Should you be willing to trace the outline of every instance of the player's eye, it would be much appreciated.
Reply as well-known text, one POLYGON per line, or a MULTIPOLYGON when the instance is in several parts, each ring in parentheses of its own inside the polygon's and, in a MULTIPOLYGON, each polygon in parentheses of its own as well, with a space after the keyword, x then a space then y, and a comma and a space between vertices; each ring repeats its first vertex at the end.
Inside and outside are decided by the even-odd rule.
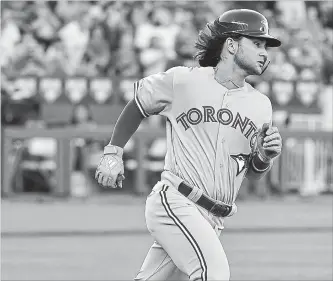
POLYGON ((267 50, 267 44, 262 42, 254 42, 255 46, 259 48, 263 48, 267 50))

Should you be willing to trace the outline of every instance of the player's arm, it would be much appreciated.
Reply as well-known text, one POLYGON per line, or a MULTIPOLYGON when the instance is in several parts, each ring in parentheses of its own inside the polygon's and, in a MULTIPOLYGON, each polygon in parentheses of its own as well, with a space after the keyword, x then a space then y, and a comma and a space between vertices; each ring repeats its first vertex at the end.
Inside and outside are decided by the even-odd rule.
POLYGON ((109 145, 118 146, 116 147, 124 148, 124 147, 128 141, 137 130, 142 121, 145 117, 141 113, 133 98, 125 107, 119 117, 116 123, 110 140, 109 145))
POLYGON ((256 148, 251 156, 248 170, 246 175, 247 179, 258 180, 264 176, 271 168, 273 164, 274 159, 281 154, 282 146, 282 139, 279 132, 277 127, 273 127, 266 122, 262 127, 258 134, 257 139, 256 148))
POLYGON ((112 135, 111 139, 108 145, 104 147, 104 152, 99 164, 96 170, 95 177, 98 183, 106 187, 107 186, 114 188, 118 187, 122 188, 122 181, 125 179, 124 174, 124 167, 122 158, 123 156, 123 149, 128 141, 136 131, 144 118, 136 104, 133 98, 127 105, 126 105, 119 117, 115 125, 112 135))
POLYGON ((131 137, 136 131, 144 118, 154 114, 158 114, 163 115, 169 110, 173 96, 173 70, 169 70, 169 71, 152 75, 134 83, 134 99, 128 103, 122 112, 117 121, 109 144, 104 147, 104 153, 96 170, 95 177, 98 183, 106 187, 108 186, 113 188, 122 186, 122 181, 124 178, 124 167, 122 158, 123 154, 123 148, 131 137))

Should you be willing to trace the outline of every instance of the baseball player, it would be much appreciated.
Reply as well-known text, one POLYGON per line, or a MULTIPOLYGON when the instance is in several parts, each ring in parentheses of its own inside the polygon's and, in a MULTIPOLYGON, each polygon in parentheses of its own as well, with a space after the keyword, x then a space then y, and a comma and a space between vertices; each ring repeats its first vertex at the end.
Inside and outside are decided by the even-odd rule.
POLYGON ((122 158, 123 148, 129 139, 137 129, 143 119, 155 114, 159 114, 166 117, 167 148, 164 171, 146 201, 145 217, 148 229, 155 240, 135 280, 229 280, 230 274, 228 262, 219 238, 225 217, 233 215, 237 210, 235 202, 243 178, 259 179, 271 168, 273 161, 281 153, 282 141, 277 128, 272 126, 272 109, 270 100, 245 82, 245 78, 250 75, 262 75, 269 62, 266 47, 278 47, 282 42, 268 34, 268 20, 261 14, 252 10, 239 9, 227 11, 200 32, 196 44, 198 50, 196 57, 201 67, 175 67, 165 72, 149 76, 135 83, 133 100, 126 105, 115 126, 110 143, 106 146, 95 176, 98 182, 106 187, 121 187, 124 176, 124 168, 122 158))

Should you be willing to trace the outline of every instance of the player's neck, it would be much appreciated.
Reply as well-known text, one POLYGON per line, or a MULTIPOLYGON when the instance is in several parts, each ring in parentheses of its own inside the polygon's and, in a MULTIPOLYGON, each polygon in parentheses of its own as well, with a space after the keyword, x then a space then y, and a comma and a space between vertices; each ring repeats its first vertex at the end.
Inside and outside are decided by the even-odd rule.
POLYGON ((234 64, 230 62, 226 61, 220 61, 216 67, 214 69, 214 76, 215 80, 223 86, 229 89, 235 89, 243 87, 245 83, 245 75, 239 70, 234 68, 234 64))

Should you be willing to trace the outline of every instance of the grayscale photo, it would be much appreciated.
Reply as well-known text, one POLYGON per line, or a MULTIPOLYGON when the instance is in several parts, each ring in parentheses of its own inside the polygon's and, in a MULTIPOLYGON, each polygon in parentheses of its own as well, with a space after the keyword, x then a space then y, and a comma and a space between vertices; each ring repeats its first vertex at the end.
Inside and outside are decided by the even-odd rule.
POLYGON ((333 278, 333 1, 286 0, 274 1, 177 1, 173 0, 19 1, 2 0, 1 8, 1 280, 90 281, 98 280, 172 281, 257 281, 261 280, 328 281, 333 278))

